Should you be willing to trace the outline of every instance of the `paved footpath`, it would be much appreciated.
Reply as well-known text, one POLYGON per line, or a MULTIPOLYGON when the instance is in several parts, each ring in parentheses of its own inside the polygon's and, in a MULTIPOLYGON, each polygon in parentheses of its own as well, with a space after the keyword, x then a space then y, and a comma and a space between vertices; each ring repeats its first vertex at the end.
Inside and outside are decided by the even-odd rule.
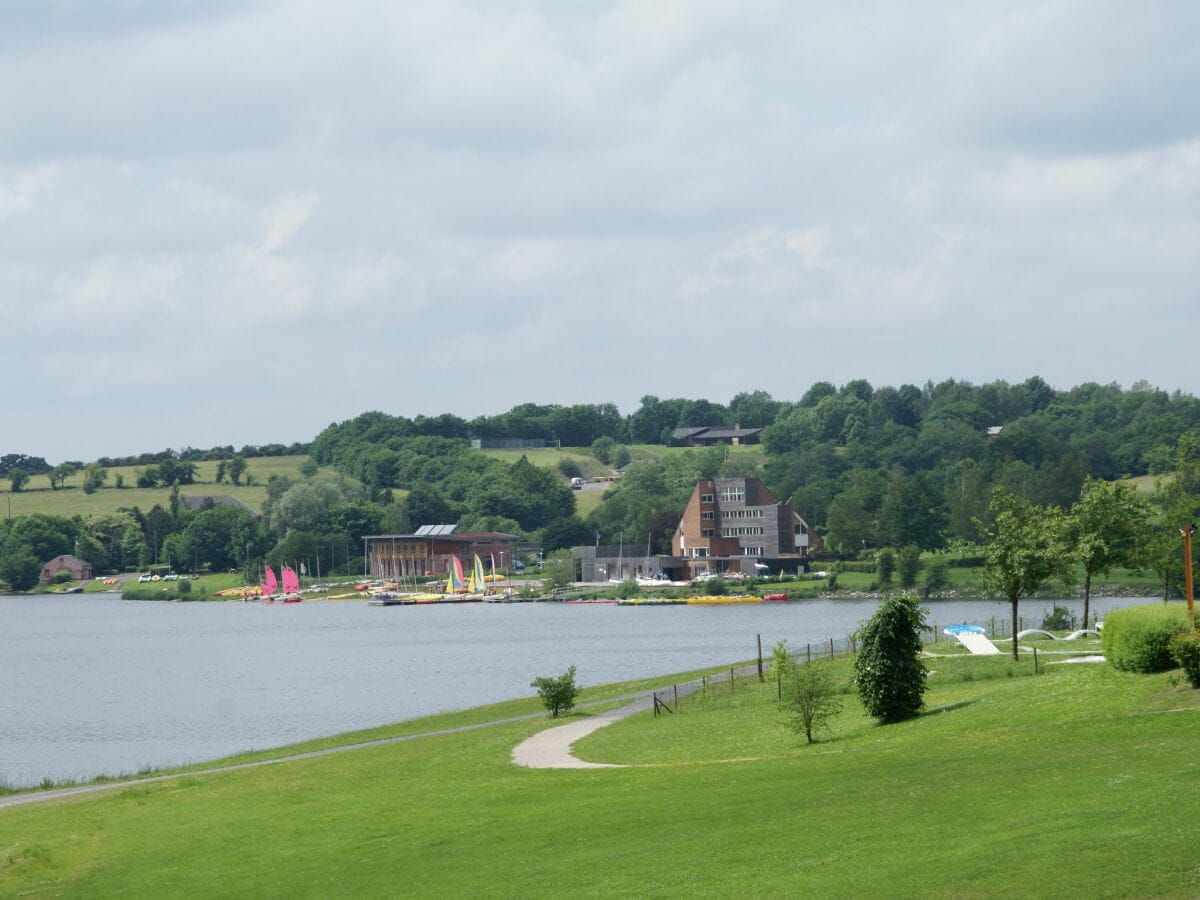
POLYGON ((588 762, 577 758, 571 752, 574 743, 598 729, 650 708, 653 700, 647 695, 618 708, 587 718, 550 728, 533 735, 514 748, 512 758, 517 765, 533 768, 546 768, 569 769, 625 767, 620 765, 588 762))

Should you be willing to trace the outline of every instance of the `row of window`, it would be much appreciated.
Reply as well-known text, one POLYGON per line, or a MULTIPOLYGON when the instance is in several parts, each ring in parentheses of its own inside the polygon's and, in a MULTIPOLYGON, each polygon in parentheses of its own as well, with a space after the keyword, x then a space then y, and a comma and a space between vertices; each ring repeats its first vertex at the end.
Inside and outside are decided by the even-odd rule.
POLYGON ((740 503, 744 501, 744 487, 737 486, 735 487, 724 487, 719 490, 721 504, 730 503, 740 503))
POLYGON ((748 556, 762 556, 764 551, 762 547, 741 547, 741 555, 748 556))
POLYGON ((736 537, 750 535, 760 535, 764 533, 764 528, 761 526, 742 526, 738 527, 724 527, 722 530, 722 537, 736 537))
POLYGON ((762 518, 765 511, 761 508, 745 508, 747 509, 722 510, 723 518, 762 518))

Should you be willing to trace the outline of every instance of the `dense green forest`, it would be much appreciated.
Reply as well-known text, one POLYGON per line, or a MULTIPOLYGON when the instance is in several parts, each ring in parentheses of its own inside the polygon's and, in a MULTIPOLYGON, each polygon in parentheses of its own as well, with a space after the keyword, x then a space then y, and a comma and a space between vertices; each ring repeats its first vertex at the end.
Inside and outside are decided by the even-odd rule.
MULTIPOLYGON (((813 384, 795 401, 777 400, 762 390, 737 394, 727 406, 702 399, 643 397, 637 409, 623 416, 614 404, 518 405, 506 413, 467 420, 452 414, 410 418, 372 411, 327 427, 307 445, 172 450, 53 466, 38 458, 13 453, 0 459, 0 475, 17 485, 29 472, 92 471, 92 489, 105 489, 102 466, 133 462, 159 484, 190 484, 195 460, 235 460, 307 449, 314 465, 302 478, 272 477, 261 520, 231 506, 189 511, 179 503, 90 517, 25 516, 0 525, 0 577, 14 584, 26 582, 34 562, 77 549, 102 572, 143 567, 152 561, 175 560, 181 568, 252 568, 264 561, 325 558, 325 568, 355 569, 362 534, 403 532, 421 524, 457 522, 462 529, 509 531, 548 551, 595 539, 649 544, 664 552, 691 488, 702 477, 758 475, 779 498, 789 498, 834 553, 850 555, 881 547, 915 546, 925 550, 987 539, 995 487, 1038 507, 1072 508, 1088 479, 1111 481, 1132 476, 1164 476, 1164 491, 1187 480, 1174 474, 1195 465, 1200 441, 1200 400, 1140 383, 1129 388, 1091 383, 1060 392, 1035 376, 1019 384, 955 382, 875 387, 863 380, 813 384), (587 516, 579 515, 563 469, 541 467, 522 459, 512 464, 469 449, 472 437, 541 439, 565 447, 587 448, 599 463, 623 468, 623 476, 587 516), (760 452, 727 453, 723 447, 646 454, 645 445, 667 446, 678 427, 732 425, 763 428, 760 452), (340 481, 313 477, 318 463, 345 475, 340 481)), ((1187 497, 1157 498, 1183 516, 1187 497)))

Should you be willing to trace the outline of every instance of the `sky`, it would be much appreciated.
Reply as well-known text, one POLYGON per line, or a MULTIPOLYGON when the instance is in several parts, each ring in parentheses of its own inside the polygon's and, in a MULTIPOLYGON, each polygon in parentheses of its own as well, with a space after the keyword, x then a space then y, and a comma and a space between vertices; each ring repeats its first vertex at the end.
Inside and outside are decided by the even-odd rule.
POLYGON ((745 0, 398 2, 279 0, 8 0, 0 8, 0 453, 26 452, 54 463, 174 448, 309 441, 327 425, 373 409, 396 415, 498 414, 519 403, 615 403, 628 414, 645 394, 726 401, 743 390, 795 401, 814 382, 1022 381, 1035 373, 1060 389, 1095 380, 1200 392, 1195 340, 1200 330, 1200 5, 1187 0, 846 3, 745 0))

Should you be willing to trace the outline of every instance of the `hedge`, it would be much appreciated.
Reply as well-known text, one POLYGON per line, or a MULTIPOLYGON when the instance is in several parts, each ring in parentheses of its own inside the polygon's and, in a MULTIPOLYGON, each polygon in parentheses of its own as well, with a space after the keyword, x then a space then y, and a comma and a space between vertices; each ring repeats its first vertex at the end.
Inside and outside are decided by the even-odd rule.
POLYGON ((1117 670, 1145 673, 1163 671, 1176 667, 1170 652, 1170 641, 1173 636, 1190 629, 1185 605, 1179 603, 1163 604, 1159 603, 1115 610, 1105 615, 1102 632, 1102 645, 1105 657, 1117 670))

